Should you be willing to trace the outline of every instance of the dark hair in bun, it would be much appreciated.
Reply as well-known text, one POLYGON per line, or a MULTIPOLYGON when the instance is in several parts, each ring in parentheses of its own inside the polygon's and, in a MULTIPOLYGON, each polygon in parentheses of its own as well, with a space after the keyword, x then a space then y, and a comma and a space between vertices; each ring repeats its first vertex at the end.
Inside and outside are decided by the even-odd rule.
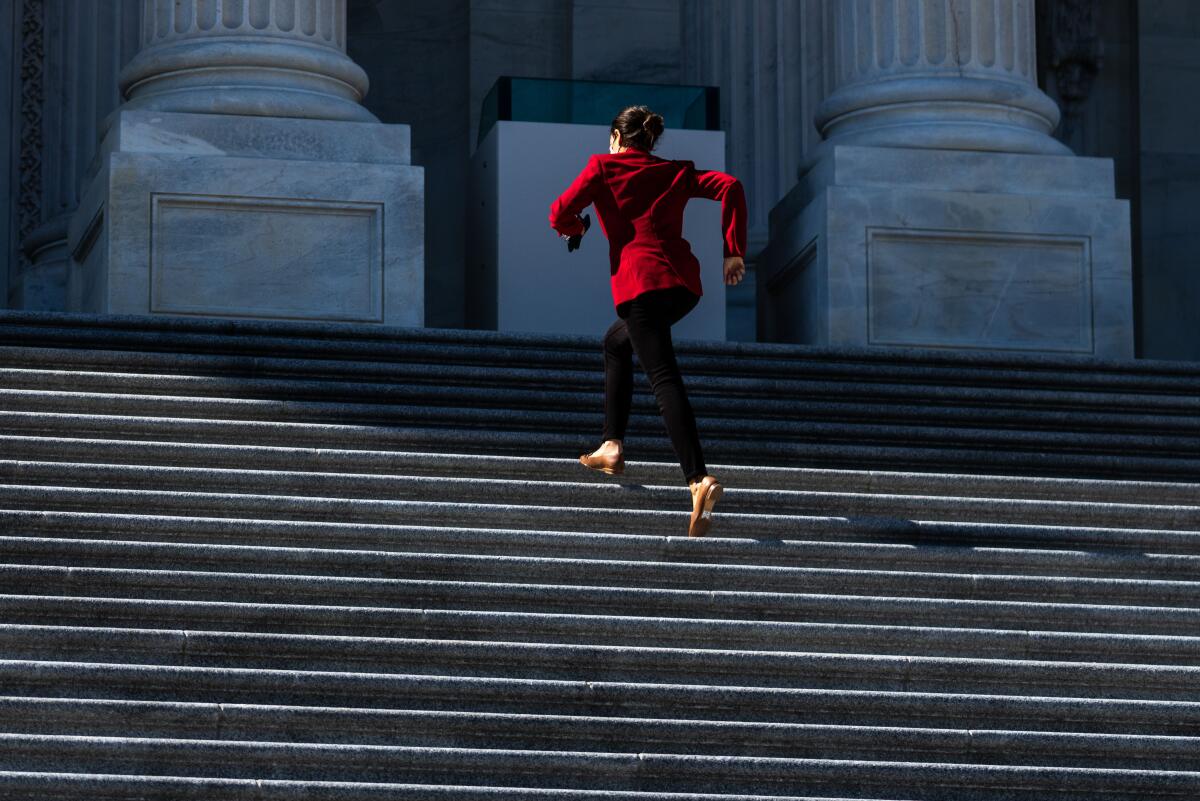
POLYGON ((634 105, 624 109, 614 117, 610 129, 619 132, 621 143, 628 147, 636 147, 649 151, 653 149, 658 139, 664 132, 664 117, 652 111, 645 105, 634 105))

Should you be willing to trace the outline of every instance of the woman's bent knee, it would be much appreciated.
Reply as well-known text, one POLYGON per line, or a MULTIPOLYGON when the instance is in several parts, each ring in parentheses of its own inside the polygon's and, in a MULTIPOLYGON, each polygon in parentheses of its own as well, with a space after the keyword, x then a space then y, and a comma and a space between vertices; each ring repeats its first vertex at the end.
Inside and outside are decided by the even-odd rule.
POLYGON ((627 330, 622 322, 619 326, 615 324, 606 332, 603 341, 604 350, 612 352, 618 352, 630 349, 631 346, 627 330))
POLYGON ((648 372, 647 377, 652 388, 656 392, 664 391, 669 392, 677 391, 682 392, 684 388, 684 383, 681 375, 677 370, 663 369, 648 372))

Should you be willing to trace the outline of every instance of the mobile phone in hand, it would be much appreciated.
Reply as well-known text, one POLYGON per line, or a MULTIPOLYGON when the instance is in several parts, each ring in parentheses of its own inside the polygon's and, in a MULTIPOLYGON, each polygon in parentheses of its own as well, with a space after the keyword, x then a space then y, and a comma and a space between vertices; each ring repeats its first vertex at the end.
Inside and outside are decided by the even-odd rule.
MULTIPOLYGON (((568 237, 568 252, 573 251, 580 247, 582 236, 581 234, 568 237)), ((590 214, 582 216, 581 221, 583 224, 585 233, 590 227, 590 214)))

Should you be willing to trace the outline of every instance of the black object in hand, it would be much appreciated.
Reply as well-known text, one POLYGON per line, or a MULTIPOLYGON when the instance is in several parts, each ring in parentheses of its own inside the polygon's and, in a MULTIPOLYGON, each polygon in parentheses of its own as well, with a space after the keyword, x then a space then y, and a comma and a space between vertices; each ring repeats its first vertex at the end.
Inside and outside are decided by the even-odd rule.
MULTIPOLYGON (((568 253, 580 247, 582 236, 581 234, 568 237, 568 253)), ((590 227, 590 214, 582 216, 581 221, 583 224, 585 233, 590 227)))

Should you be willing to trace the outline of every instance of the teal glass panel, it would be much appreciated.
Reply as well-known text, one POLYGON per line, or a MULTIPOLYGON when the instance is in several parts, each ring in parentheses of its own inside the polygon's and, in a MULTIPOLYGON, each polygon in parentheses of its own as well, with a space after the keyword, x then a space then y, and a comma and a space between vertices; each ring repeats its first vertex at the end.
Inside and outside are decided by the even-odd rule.
POLYGON ((619 111, 629 105, 644 104, 663 116, 666 127, 700 130, 715 130, 719 129, 718 88, 703 86, 531 78, 501 76, 495 83, 483 101, 477 145, 483 139, 497 120, 507 120, 608 125, 619 111))

